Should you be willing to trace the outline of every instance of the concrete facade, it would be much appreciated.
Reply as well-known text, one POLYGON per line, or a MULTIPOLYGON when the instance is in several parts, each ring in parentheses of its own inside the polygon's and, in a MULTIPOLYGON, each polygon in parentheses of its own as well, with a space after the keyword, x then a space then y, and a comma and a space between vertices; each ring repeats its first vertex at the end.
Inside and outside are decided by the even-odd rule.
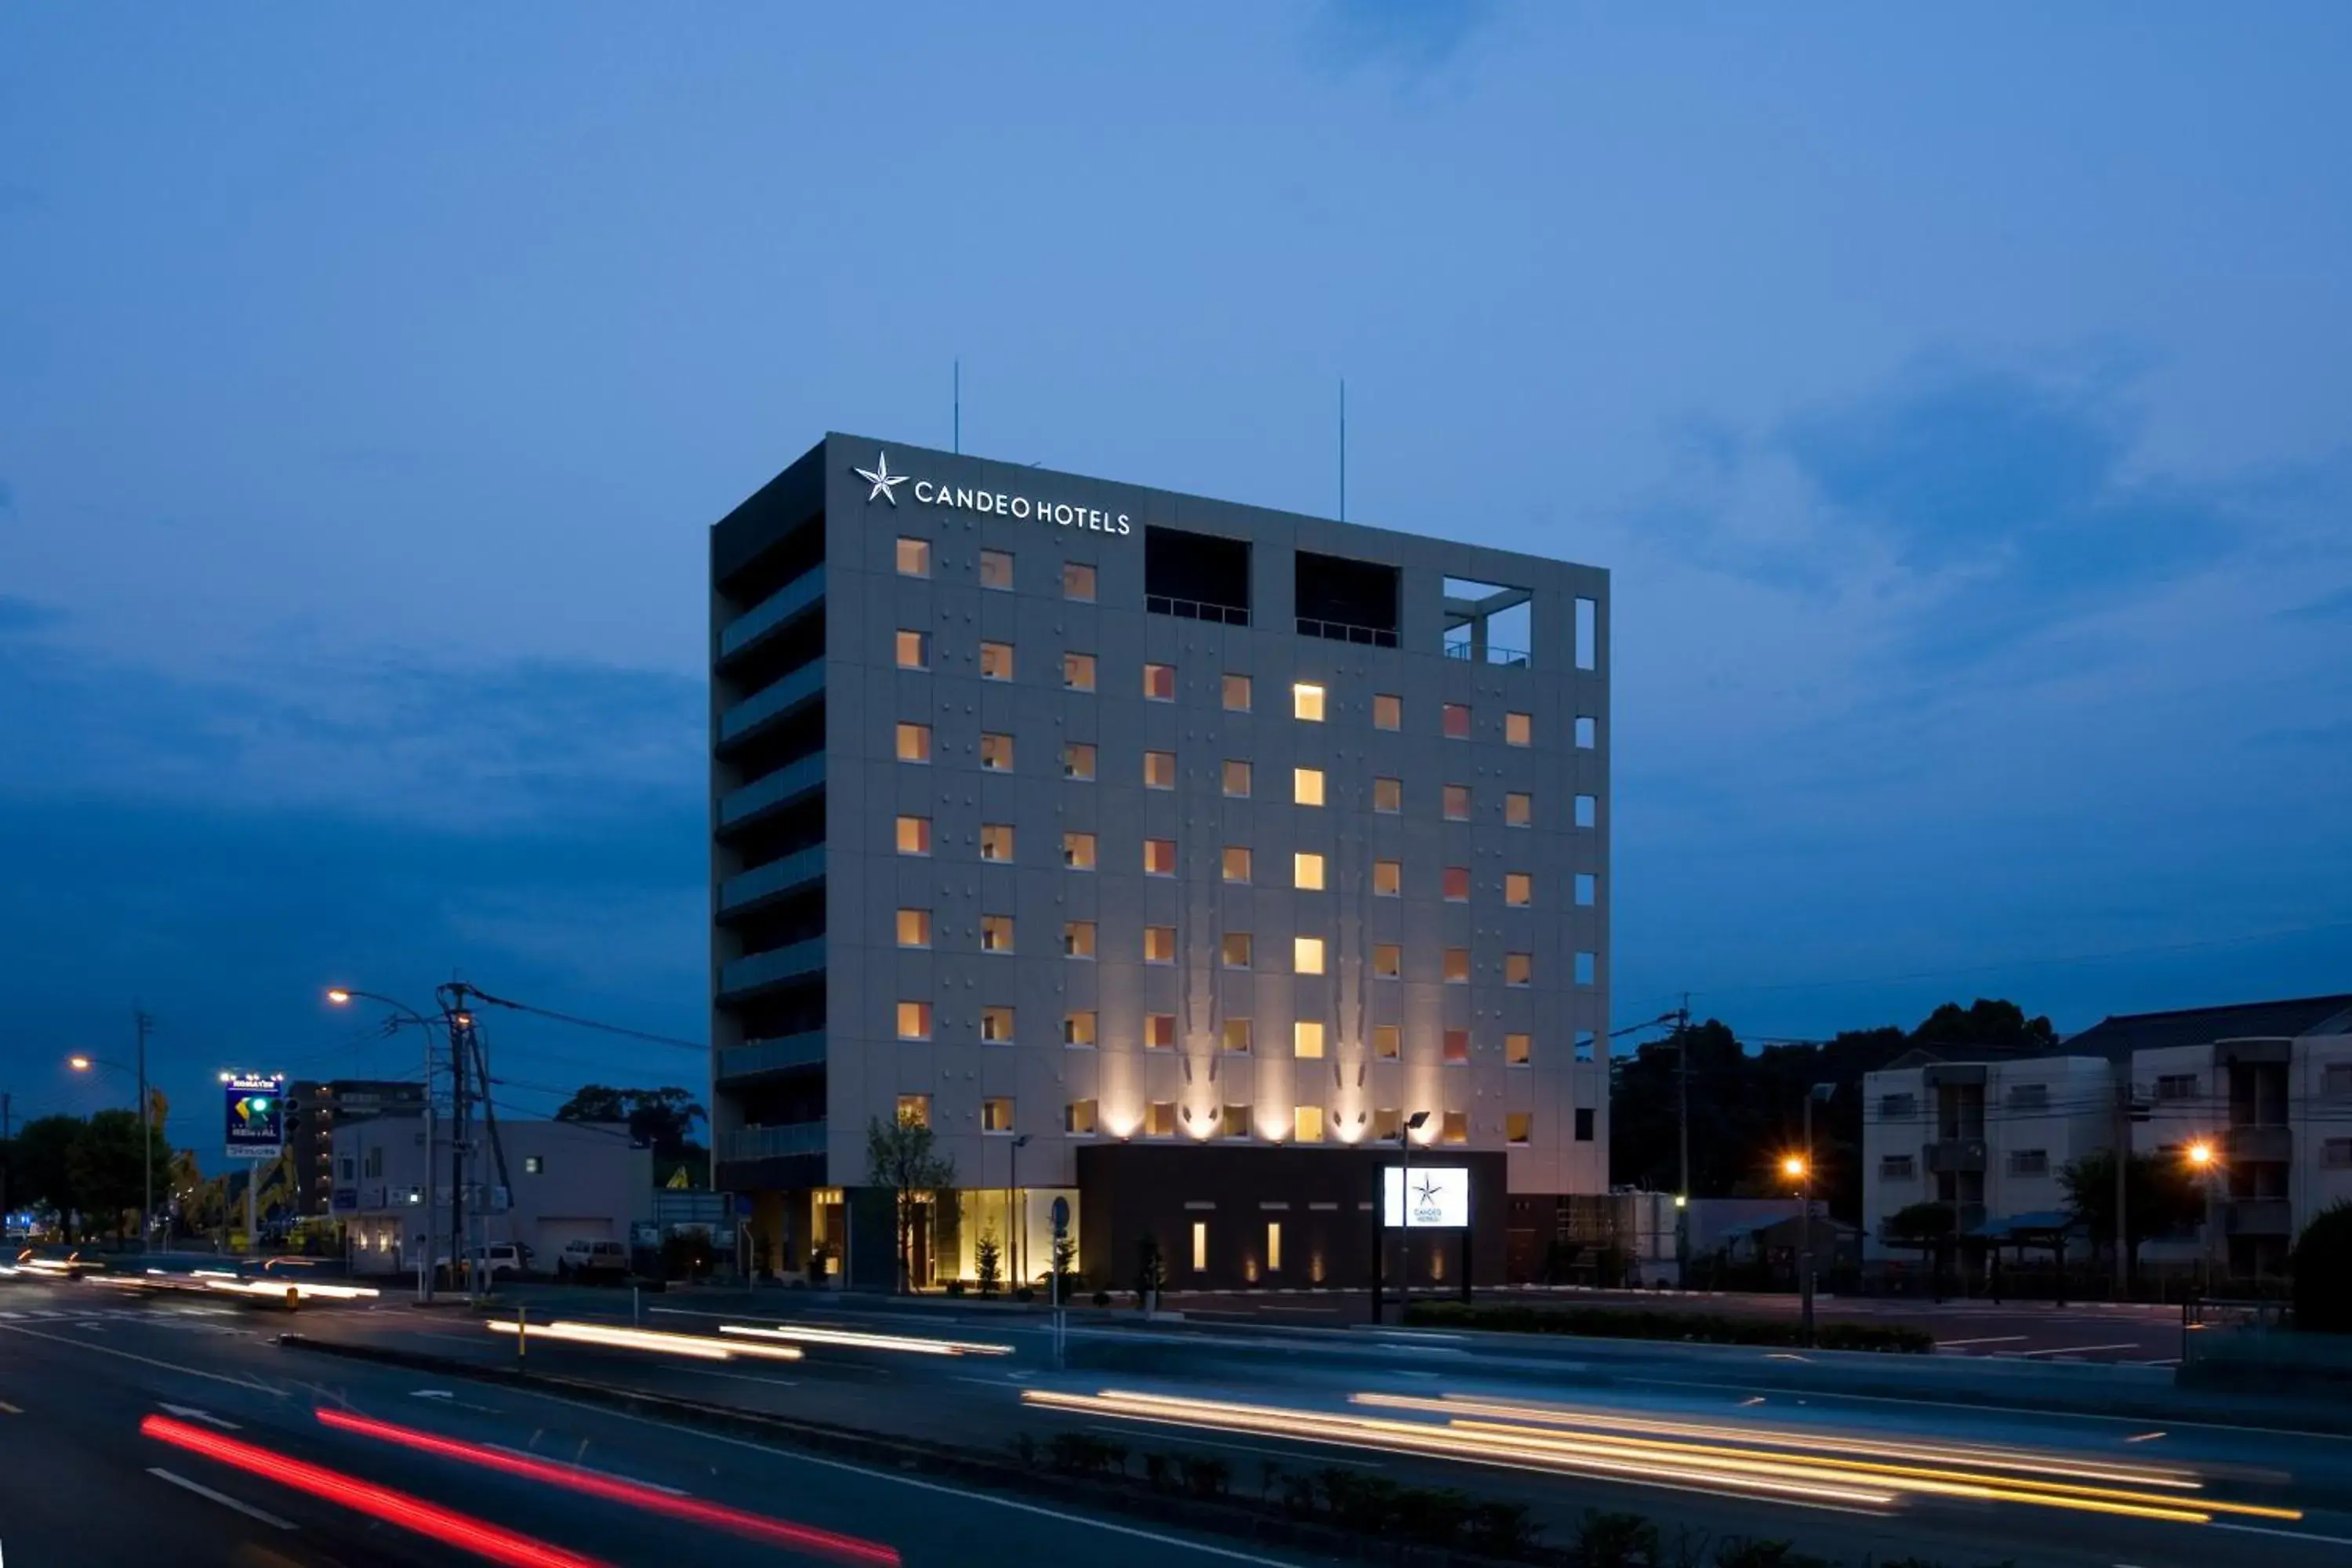
POLYGON ((296 1214, 306 1216, 330 1214, 333 1188, 332 1143, 335 1129, 378 1114, 415 1110, 422 1104, 423 1086, 412 1081, 340 1079, 332 1080, 296 1080, 287 1091, 288 1141, 297 1196, 296 1214))

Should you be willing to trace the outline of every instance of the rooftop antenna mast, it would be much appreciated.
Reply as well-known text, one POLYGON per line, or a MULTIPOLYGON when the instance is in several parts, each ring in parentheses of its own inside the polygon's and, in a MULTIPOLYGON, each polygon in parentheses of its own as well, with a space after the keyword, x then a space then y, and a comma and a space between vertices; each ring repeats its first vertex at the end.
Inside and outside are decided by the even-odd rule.
POLYGON ((1339 385, 1339 521, 1345 521, 1347 517, 1346 500, 1346 400, 1344 377, 1339 385))
POLYGON ((961 447, 961 403, 960 382, 960 356, 953 363, 952 400, 952 451, 960 456, 961 447))

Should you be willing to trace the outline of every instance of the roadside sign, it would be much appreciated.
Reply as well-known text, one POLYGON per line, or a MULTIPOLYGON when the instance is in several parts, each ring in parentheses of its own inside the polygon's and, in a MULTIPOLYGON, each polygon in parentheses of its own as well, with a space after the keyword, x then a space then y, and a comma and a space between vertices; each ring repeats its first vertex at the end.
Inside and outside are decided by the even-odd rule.
POLYGON ((1051 1210, 1052 1227, 1055 1239, 1066 1237, 1070 1212, 1066 1197, 1057 1196, 1054 1199, 1051 1210))
POLYGON ((268 1160, 276 1158, 283 1147, 283 1077, 276 1074, 242 1074, 230 1077, 224 1083, 226 1157, 236 1159, 268 1160))

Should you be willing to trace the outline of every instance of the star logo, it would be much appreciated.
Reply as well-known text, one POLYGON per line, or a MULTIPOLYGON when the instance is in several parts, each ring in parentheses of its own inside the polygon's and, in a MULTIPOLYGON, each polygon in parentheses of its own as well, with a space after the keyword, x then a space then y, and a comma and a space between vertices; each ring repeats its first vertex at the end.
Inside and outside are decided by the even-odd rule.
POLYGON ((1433 1205, 1437 1203, 1439 1192, 1433 1178, 1424 1178, 1424 1184, 1416 1194, 1417 1200, 1423 1204, 1433 1205))
POLYGON ((906 481, 907 475, 892 475, 887 468, 887 452, 878 453, 876 466, 874 469, 854 468, 853 473, 871 485, 867 503, 877 497, 887 500, 894 508, 898 504, 894 488, 906 481))

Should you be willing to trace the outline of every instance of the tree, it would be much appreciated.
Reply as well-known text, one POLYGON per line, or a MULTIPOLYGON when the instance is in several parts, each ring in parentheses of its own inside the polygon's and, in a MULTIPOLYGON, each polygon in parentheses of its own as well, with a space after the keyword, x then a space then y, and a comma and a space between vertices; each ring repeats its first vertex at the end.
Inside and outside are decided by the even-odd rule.
POLYGON ((673 1086, 655 1089, 614 1088, 592 1083, 581 1089, 555 1111, 556 1121, 626 1124, 634 1140, 652 1149, 658 1163, 683 1160, 701 1148, 693 1140, 697 1126, 708 1114, 688 1090, 673 1086))
POLYGON ((2352 1202, 2337 1201, 2314 1217, 2298 1238, 2290 1258, 2294 1327, 2299 1331, 2352 1334, 2352 1202))
POLYGON ((980 1291, 983 1297, 994 1297, 1002 1285, 1002 1248, 993 1230, 984 1230, 975 1244, 975 1262, 980 1291))
POLYGON ((936 1152, 934 1131, 915 1110, 902 1109, 892 1124, 875 1117, 868 1121, 868 1184, 893 1193, 898 1238, 898 1289, 908 1290, 912 1284, 912 1240, 918 1206, 922 1194, 954 1187, 957 1177, 953 1160, 936 1152))
MULTIPOLYGON (((2149 1237, 2186 1229, 2203 1218, 2206 1202, 2200 1177, 2177 1157, 2151 1152, 2132 1154, 2126 1173, 2126 1251, 2135 1260, 2141 1243, 2149 1237)), ((2098 1151, 2073 1161, 2059 1173, 2070 1217, 2086 1229, 2095 1244, 2112 1252, 2116 1226, 2115 1209, 2116 1162, 2113 1151, 2098 1151)))
POLYGON ((44 1205, 55 1211, 62 1222, 78 1207, 71 1160, 85 1126, 81 1119, 68 1115, 52 1115, 26 1122, 16 1138, 16 1191, 20 1203, 44 1205))
POLYGON ((1149 1310, 1157 1307, 1159 1296, 1166 1284, 1166 1269, 1162 1250, 1155 1234, 1148 1232, 1139 1239, 1137 1287, 1139 1306, 1149 1310))
POLYGON ((153 1165, 168 1172, 172 1152, 155 1131, 144 1127, 135 1110, 113 1109, 98 1111, 81 1123, 67 1159, 75 1202, 87 1223, 120 1236, 131 1227, 123 1224, 126 1211, 135 1214, 143 1203, 147 1166, 142 1153, 142 1139, 153 1142, 153 1165))

